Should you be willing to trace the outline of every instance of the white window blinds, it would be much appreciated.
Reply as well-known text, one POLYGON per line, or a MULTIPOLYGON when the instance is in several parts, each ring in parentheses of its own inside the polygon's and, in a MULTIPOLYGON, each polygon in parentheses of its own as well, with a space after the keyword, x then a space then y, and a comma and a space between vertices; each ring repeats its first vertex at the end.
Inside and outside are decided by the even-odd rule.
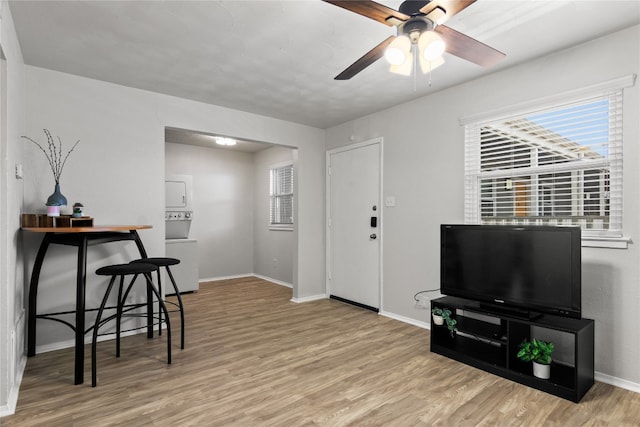
POLYGON ((270 169, 270 226, 291 226, 293 223, 293 168, 292 163, 284 166, 274 167, 270 169))
POLYGON ((582 227, 584 236, 618 237, 622 235, 622 89, 568 103, 558 103, 515 115, 503 115, 498 119, 466 124, 465 130, 465 215, 467 223, 493 224, 576 225, 582 227))

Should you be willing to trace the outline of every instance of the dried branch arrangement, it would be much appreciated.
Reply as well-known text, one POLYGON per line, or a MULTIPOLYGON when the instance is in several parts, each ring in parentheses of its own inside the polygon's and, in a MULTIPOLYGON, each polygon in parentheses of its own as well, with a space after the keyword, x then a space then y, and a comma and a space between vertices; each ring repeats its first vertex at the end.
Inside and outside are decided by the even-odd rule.
POLYGON ((66 154, 63 158, 62 152, 62 143, 59 137, 57 137, 58 141, 58 145, 57 146, 49 130, 43 129, 47 139, 46 149, 38 142, 26 136, 21 136, 35 144, 45 155, 51 168, 56 184, 59 184, 60 177, 66 162, 71 152, 73 151, 80 141, 79 139, 66 154))

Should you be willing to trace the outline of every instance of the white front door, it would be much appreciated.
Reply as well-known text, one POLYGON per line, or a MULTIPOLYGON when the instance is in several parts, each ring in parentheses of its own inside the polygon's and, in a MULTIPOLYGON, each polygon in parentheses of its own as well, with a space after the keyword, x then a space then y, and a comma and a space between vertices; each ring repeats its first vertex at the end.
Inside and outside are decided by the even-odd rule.
POLYGON ((381 209, 380 203, 381 191, 381 138, 346 147, 329 151, 327 156, 328 174, 327 187, 329 191, 327 204, 328 218, 328 258, 328 291, 332 297, 365 306, 376 310, 380 308, 380 285, 381 209))

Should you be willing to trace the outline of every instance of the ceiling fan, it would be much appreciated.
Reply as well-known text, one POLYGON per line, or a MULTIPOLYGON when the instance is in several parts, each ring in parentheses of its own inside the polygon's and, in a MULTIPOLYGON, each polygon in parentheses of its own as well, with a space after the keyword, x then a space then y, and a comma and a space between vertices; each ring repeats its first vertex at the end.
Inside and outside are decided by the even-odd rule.
POLYGON ((404 1, 400 6, 398 11, 370 0, 322 0, 389 26, 396 26, 398 36, 390 36, 367 53, 335 77, 336 80, 348 80, 385 55, 390 64, 392 72, 409 75, 419 62, 423 72, 429 71, 444 62, 440 54, 444 51, 466 60, 485 67, 493 65, 507 55, 468 36, 442 24, 451 17, 473 4, 477 0, 448 0, 404 1))

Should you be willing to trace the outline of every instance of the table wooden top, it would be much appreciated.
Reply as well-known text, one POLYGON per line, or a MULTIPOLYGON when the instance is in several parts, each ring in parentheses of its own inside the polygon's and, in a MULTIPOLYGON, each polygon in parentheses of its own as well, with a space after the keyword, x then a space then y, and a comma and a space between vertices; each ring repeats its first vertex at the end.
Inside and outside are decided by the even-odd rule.
POLYGON ((67 227, 24 227, 21 229, 30 232, 49 233, 51 232, 56 233, 87 233, 98 232, 121 231, 127 231, 153 228, 151 225, 97 225, 95 226, 67 227))

